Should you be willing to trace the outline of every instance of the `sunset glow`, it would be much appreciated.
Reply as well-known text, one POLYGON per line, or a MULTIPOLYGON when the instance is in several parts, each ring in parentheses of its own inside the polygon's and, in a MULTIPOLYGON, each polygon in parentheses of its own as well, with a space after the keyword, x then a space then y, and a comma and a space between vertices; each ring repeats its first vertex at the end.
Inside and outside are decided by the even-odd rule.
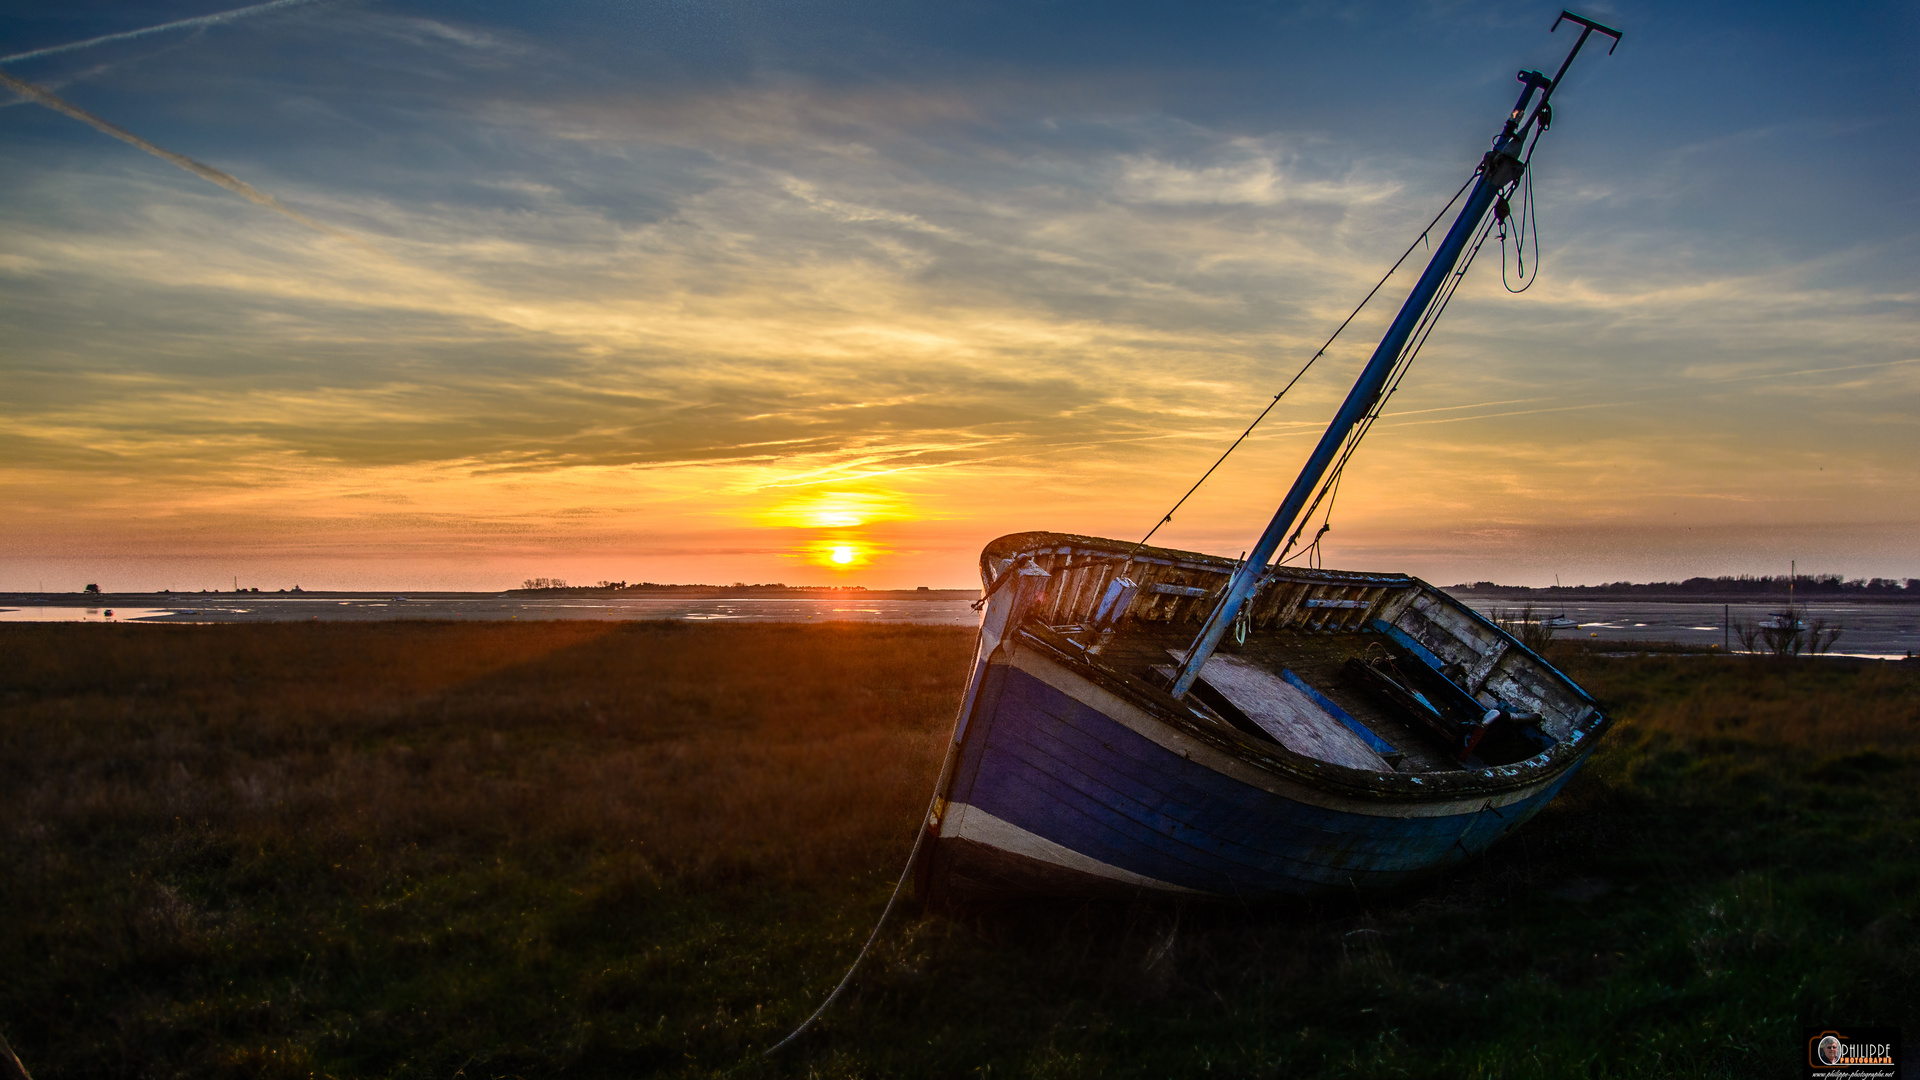
POLYGON ((756 516, 758 524, 779 527, 796 527, 812 529, 852 528, 878 521, 910 520, 913 515, 900 495, 882 490, 867 491, 822 491, 784 500, 756 516))
MULTIPOLYGON (((477 9, 430 0, 399 15, 379 5, 304 5, 193 31, 8 59, 8 70, 174 154, 212 163, 276 208, 63 113, 22 101, 0 111, 0 321, 1 589, 276 587, 496 588, 528 578, 975 587, 979 549, 997 534, 1042 528, 1132 539, 1144 534, 1271 399, 1475 166, 1480 127, 1511 105, 1512 71, 1562 56, 1551 7, 1426 8, 1386 21, 1305 8, 1272 19, 1225 8, 1179 24, 1110 18, 1101 43, 1054 9, 806 9, 786 17, 689 19, 641 5, 612 21, 574 4, 477 9), (1379 74, 1335 95, 1359 56, 1379 74)), ((1915 128, 1897 42, 1863 15, 1810 45, 1782 10, 1737 17, 1797 49, 1735 61, 1712 8, 1682 11, 1571 77, 1535 172, 1542 246, 1537 287, 1510 294, 1493 240, 1346 475, 1324 551, 1331 566, 1413 572, 1437 581, 1582 582, 1804 570, 1919 577, 1920 315, 1906 289, 1916 240, 1896 228, 1915 128), (1872 115, 1831 103, 1824 56, 1843 57, 1872 115)), ((1403 272, 1153 541, 1232 556, 1250 546, 1411 280, 1403 272)), ((14 56, 199 11, 161 9, 16 12, 14 56)))

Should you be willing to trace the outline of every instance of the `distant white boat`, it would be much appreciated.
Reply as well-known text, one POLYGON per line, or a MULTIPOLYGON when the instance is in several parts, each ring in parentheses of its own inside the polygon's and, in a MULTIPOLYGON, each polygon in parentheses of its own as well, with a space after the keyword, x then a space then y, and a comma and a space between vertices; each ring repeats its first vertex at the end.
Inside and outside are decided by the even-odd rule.
MULTIPOLYGON (((1542 619, 1540 625, 1549 628, 1557 629, 1576 628, 1580 623, 1566 616, 1563 609, 1552 617, 1542 619)), ((1555 587, 1557 591, 1561 586, 1559 575, 1555 574, 1555 587)))

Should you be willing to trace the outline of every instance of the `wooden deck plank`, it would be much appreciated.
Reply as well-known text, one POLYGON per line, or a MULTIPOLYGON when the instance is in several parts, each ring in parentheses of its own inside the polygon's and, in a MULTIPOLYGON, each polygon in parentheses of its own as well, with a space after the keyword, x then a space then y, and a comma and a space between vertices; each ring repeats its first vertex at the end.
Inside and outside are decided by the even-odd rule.
MULTIPOLYGON (((1216 657, 1237 657, 1274 672, 1288 667, 1403 756, 1396 769, 1403 773, 1459 771, 1462 767, 1435 745, 1437 738, 1400 715, 1387 711, 1369 691, 1352 684, 1343 667, 1347 658, 1364 654, 1369 644, 1381 641, 1380 635, 1360 632, 1319 633, 1299 630, 1258 630, 1242 645, 1224 645, 1216 657)), ((1169 650, 1183 650, 1191 644, 1197 627, 1134 621, 1101 647, 1102 663, 1146 676, 1153 668, 1167 664, 1169 650)))
POLYGON ((1360 633, 1325 634, 1279 631, 1250 639, 1240 652, 1243 657, 1268 668, 1288 667, 1404 756, 1397 769, 1401 772, 1457 771, 1462 767, 1435 747, 1435 736, 1384 709, 1370 693, 1351 685, 1343 667, 1349 657, 1361 655, 1379 636, 1360 633))
MULTIPOLYGON (((1343 766, 1382 773, 1394 772, 1394 768, 1362 739, 1285 678, 1238 657, 1216 654, 1202 668, 1201 677, 1264 731, 1295 753, 1343 766)), ((1185 661, 1184 650, 1167 650, 1176 660, 1185 661)))

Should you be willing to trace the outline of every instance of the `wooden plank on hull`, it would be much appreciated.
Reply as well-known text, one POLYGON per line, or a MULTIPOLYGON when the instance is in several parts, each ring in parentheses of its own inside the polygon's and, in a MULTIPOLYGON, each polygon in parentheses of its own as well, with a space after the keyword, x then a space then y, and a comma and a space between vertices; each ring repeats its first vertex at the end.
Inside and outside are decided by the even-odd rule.
POLYGON ((1478 694, 1486 688, 1487 681, 1497 666, 1507 655, 1509 644, 1503 641, 1496 641, 1468 671, 1465 681, 1465 688, 1469 693, 1478 694))
MULTIPOLYGON (((1347 767, 1391 774, 1394 767, 1349 728, 1318 705, 1311 697, 1276 674, 1232 656, 1215 654, 1202 667, 1201 677, 1263 730, 1295 753, 1347 767)), ((1184 662, 1184 652, 1169 649, 1170 653, 1184 662)))

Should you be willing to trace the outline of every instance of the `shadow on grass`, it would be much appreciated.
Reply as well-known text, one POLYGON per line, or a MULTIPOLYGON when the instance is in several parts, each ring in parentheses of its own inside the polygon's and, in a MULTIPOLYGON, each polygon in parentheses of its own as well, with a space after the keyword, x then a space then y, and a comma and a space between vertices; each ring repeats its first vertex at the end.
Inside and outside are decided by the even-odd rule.
POLYGON ((775 1060, 758 1056, 815 1005, 859 947, 904 858, 959 692, 971 635, 951 628, 418 623, 219 627, 0 627, 11 669, 0 695, 0 848, 12 874, 0 897, 0 950, 13 966, 0 991, 0 1024, 37 1076, 982 1076, 1786 1076, 1804 1024, 1913 1024, 1920 726, 1920 677, 1897 664, 1756 663, 1719 657, 1555 657, 1623 718, 1590 765, 1542 815, 1489 854, 1415 890, 1258 909, 1144 904, 1030 905, 903 919, 820 1030, 775 1060))

